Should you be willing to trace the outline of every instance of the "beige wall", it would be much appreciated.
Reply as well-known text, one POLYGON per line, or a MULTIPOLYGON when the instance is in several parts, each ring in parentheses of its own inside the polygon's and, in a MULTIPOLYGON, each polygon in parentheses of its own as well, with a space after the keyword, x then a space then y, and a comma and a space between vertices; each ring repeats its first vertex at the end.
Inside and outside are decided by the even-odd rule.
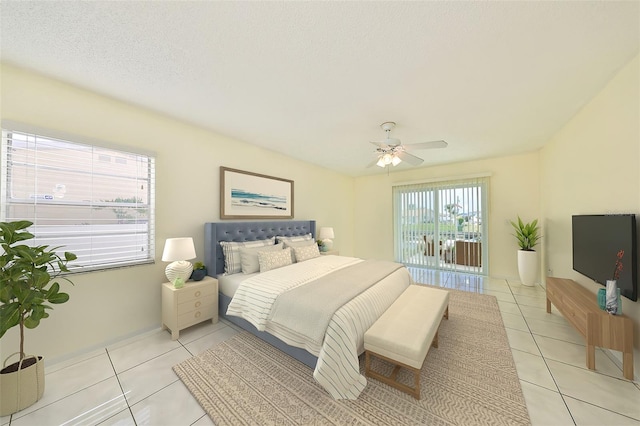
MULTIPOLYGON (((133 106, 3 64, 1 72, 1 118, 38 127, 157 152, 156 177, 156 264, 73 276, 74 286, 68 289, 72 300, 57 307, 37 329, 27 331, 27 352, 44 355, 50 362, 142 331, 160 327, 160 285, 164 280, 165 263, 160 261, 165 238, 191 235, 194 239, 199 261, 203 258, 203 223, 219 220, 219 167, 224 166, 295 180, 295 219, 317 219, 317 226, 333 226, 336 234, 335 246, 342 254, 353 255, 352 234, 353 212, 353 178, 305 163, 133 106)), ((18 349, 16 327, 0 341, 2 358, 18 349)))
POLYGON ((378 258, 394 260, 392 186, 399 183, 424 181, 432 179, 450 178, 485 173, 490 173, 489 196, 489 274, 495 277, 517 278, 517 251, 518 247, 509 222, 519 215, 527 222, 540 217, 540 209, 538 153, 534 152, 520 155, 467 162, 427 168, 412 169, 401 172, 356 178, 355 183, 355 217, 359 219, 355 224, 355 250, 358 256, 366 258, 378 258))
MULTIPOLYGON (((542 198, 542 208, 547 236, 544 240, 545 262, 554 276, 571 278, 595 293, 602 287, 588 278, 572 270, 571 225, 571 214, 635 213, 640 220, 640 111, 639 58, 636 57, 590 102, 542 149, 540 159, 542 198)), ((623 297, 623 313, 631 317, 634 323, 635 361, 635 373, 640 372, 640 302, 633 302, 623 297)), ((612 269, 615 256, 612 252, 612 269)))
MULTIPOLYGON (((599 286, 572 271, 570 216, 577 213, 622 212, 640 213, 640 122, 638 63, 637 57, 539 152, 356 178, 351 178, 177 121, 5 65, 2 66, 2 118, 128 146, 157 151, 157 264, 76 276, 69 303, 60 306, 35 330, 27 331, 27 351, 44 355, 51 360, 157 327, 160 323, 160 284, 164 279, 164 263, 159 261, 164 240, 169 237, 190 235, 194 237, 199 258, 203 255, 202 223, 219 218, 219 166, 226 166, 295 180, 296 219, 317 219, 319 226, 333 226, 336 232, 335 246, 343 254, 369 258, 393 259, 393 234, 391 188, 392 184, 481 173, 490 173, 489 267, 491 276, 517 278, 516 252, 517 246, 508 222, 519 214, 526 222, 538 217, 542 221, 541 271, 552 270, 554 275, 571 278, 595 292, 599 286)), ((640 303, 623 299, 623 311, 634 320, 636 348, 640 345, 640 303)), ((3 357, 17 349, 15 328, 0 343, 3 357)), ((635 349, 636 372, 640 370, 640 354, 635 349)))

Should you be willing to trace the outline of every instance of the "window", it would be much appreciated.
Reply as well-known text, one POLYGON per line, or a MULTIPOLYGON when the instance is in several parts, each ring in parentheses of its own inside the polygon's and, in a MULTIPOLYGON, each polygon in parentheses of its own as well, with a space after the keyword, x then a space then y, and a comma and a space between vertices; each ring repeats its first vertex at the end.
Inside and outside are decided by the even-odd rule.
POLYGON ((407 265, 482 274, 488 274, 487 218, 488 194, 488 176, 393 186, 395 255, 396 260, 407 265))
POLYGON ((55 247, 62 246, 61 250, 75 253, 79 258, 69 268, 80 271, 95 270, 153 262, 155 255, 154 229, 155 161, 153 155, 129 152, 104 146, 99 146, 21 131, 20 126, 6 125, 3 122, 0 185, 1 194, 0 221, 30 220, 35 224, 29 229, 35 236, 35 244, 55 247))

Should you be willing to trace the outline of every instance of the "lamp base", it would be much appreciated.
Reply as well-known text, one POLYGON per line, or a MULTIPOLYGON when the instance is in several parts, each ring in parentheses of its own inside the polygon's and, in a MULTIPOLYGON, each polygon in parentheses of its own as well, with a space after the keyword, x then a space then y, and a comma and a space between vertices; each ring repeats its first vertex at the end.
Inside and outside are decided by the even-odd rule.
POLYGON ((333 241, 330 239, 325 239, 323 240, 322 240, 324 251, 330 251, 333 247, 333 241))
POLYGON ((174 261, 167 266, 165 270, 165 274, 169 282, 174 283, 177 278, 182 278, 184 282, 187 282, 192 273, 193 269, 193 265, 188 261, 174 261))

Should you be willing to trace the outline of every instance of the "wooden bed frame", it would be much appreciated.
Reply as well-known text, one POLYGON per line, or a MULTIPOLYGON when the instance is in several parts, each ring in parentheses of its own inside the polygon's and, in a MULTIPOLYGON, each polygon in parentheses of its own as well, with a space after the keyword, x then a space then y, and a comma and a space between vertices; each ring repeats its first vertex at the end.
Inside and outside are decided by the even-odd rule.
MULTIPOLYGON (((205 264, 209 275, 215 277, 224 273, 224 256, 220 242, 225 241, 241 242, 267 239, 276 236, 297 236, 311 233, 315 239, 316 231, 316 223, 312 220, 305 221, 291 220, 282 221, 220 222, 205 223, 205 264)), ((246 330, 314 369, 318 358, 303 349, 291 346, 270 334, 256 329, 252 324, 242 318, 226 315, 227 307, 232 299, 220 292, 219 297, 219 316, 246 330)))

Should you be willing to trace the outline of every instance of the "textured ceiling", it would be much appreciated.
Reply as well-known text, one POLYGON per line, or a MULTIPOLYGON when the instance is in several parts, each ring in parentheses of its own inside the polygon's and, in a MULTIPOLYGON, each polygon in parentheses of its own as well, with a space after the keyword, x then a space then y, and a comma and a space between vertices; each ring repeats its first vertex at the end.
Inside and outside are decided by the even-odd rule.
POLYGON ((1 60, 194 123, 219 133, 351 175, 385 172, 379 168, 364 168, 373 158, 373 145, 367 142, 385 137, 379 125, 386 120, 398 123, 391 135, 407 143, 444 139, 450 144, 446 149, 413 151, 425 160, 423 166, 519 153, 539 148, 613 77, 617 71, 638 54, 640 35, 640 3, 636 1, 554 2, 172 2, 88 2, 66 1, 17 2, 1 1, 1 60))

